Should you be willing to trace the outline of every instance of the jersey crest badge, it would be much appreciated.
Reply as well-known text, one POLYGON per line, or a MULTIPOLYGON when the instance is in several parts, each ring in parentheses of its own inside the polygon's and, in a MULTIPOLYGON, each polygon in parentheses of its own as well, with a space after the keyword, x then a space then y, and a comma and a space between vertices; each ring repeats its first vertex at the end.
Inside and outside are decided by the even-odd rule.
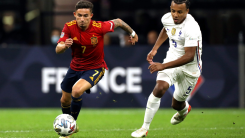
POLYGON ((95 36, 94 36, 89 39, 91 39, 91 43, 93 46, 97 46, 96 45, 98 42, 98 38, 95 36))
POLYGON ((173 35, 175 35, 176 31, 175 27, 174 29, 173 27, 171 33, 173 35))

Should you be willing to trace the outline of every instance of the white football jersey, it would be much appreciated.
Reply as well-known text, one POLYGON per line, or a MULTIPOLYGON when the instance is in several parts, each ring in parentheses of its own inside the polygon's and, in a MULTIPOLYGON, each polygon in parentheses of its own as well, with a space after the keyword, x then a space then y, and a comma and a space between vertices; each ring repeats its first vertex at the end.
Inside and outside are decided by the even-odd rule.
POLYGON ((197 48, 194 59, 193 61, 182 66, 181 67, 186 74, 187 75, 191 76, 196 77, 200 76, 202 68, 202 62, 201 58, 202 52, 202 37, 200 28, 198 24, 193 17, 189 14, 187 14, 187 16, 185 20, 180 24, 175 24, 172 17, 171 13, 168 13, 163 16, 161 20, 169 38, 169 42, 170 46, 165 59, 164 58, 164 63, 172 61, 177 59, 184 55, 185 53, 184 47, 193 47, 197 46, 197 48))

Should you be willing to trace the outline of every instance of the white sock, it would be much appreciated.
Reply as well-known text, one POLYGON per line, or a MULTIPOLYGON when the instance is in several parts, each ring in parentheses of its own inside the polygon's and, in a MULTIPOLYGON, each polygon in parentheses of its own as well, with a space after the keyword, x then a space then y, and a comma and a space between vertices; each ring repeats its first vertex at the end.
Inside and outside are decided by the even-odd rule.
POLYGON ((189 104, 186 100, 185 102, 186 104, 185 108, 180 111, 177 112, 181 115, 184 115, 188 113, 189 104))
POLYGON ((143 128, 147 129, 148 131, 149 129, 150 123, 151 123, 155 114, 159 108, 160 104, 161 98, 156 97, 152 94, 154 93, 151 93, 148 99, 147 105, 144 118, 144 123, 142 127, 143 128))

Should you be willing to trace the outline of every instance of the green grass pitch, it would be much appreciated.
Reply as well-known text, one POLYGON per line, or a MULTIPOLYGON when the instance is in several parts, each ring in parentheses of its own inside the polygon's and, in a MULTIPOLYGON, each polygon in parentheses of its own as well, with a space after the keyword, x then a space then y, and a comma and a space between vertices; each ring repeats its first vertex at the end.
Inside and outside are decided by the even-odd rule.
MULTIPOLYGON (((245 109, 197 109, 193 108, 191 112, 181 124, 175 125, 170 125, 170 120, 175 111, 172 109, 161 108, 156 114, 153 120, 147 137, 150 138, 245 138, 245 109)), ((73 138, 130 138, 133 131, 141 127, 143 121, 145 109, 141 108, 135 109, 132 108, 128 109, 82 109, 77 122, 80 128, 80 132, 73 135, 73 138)), ((58 138, 58 136, 53 129, 53 122, 56 116, 61 114, 61 110, 57 108, 43 109, 8 109, 0 108, 0 138, 58 138)))

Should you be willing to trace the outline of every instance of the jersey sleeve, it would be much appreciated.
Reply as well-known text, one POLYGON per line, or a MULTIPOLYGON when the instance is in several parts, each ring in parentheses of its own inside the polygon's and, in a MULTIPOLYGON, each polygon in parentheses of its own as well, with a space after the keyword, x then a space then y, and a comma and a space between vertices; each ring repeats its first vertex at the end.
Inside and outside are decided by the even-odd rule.
POLYGON ((63 29, 61 33, 59 41, 57 43, 61 42, 61 41, 65 42, 66 39, 70 38, 70 30, 67 25, 68 24, 65 24, 63 29))
POLYGON ((191 27, 187 27, 190 29, 187 29, 187 30, 185 38, 185 43, 184 47, 193 47, 198 46, 198 40, 200 28, 199 29, 198 25, 192 25, 191 27))
POLYGON ((170 20, 169 19, 171 15, 171 13, 167 13, 163 15, 161 19, 161 21, 164 27, 165 26, 167 25, 170 24, 170 20))
POLYGON ((114 22, 112 21, 104 21, 106 22, 102 22, 102 33, 105 34, 108 32, 114 32, 114 22))

